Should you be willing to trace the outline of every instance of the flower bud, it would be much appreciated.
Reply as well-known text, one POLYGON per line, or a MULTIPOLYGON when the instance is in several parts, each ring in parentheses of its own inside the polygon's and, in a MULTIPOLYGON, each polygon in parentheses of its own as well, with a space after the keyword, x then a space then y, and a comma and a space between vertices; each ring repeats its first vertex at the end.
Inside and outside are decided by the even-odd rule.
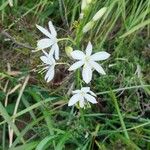
POLYGON ((8 2, 11 8, 12 6, 13 8, 13 0, 8 0, 8 2))
POLYGON ((84 13, 80 13, 80 19, 83 19, 84 13))
POLYGON ((89 31, 94 25, 94 21, 91 21, 87 23, 83 28, 83 33, 85 33, 89 31))
POLYGON ((73 48, 69 46, 67 46, 66 48, 65 46, 65 51, 67 56, 70 58, 71 58, 71 53, 73 50, 73 48))
POLYGON ((81 9, 82 10, 84 11, 87 7, 88 9, 89 4, 93 1, 91 0, 82 0, 81 9))
POLYGON ((98 20, 103 16, 107 9, 107 7, 104 7, 102 8, 96 13, 92 19, 93 21, 97 21, 98 20))

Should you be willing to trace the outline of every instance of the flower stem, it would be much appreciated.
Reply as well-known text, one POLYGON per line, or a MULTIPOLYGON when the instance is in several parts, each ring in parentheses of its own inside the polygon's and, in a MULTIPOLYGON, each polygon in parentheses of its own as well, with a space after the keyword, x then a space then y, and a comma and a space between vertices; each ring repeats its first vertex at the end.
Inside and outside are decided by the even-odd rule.
POLYGON ((81 86, 80 81, 80 71, 81 70, 77 69, 76 74, 76 84, 77 88, 81 88, 81 87, 80 84, 81 86))
POLYGON ((61 38, 57 40, 59 41, 57 42, 62 41, 66 41, 64 40, 69 41, 72 42, 75 46, 75 43, 72 39, 68 38, 61 38))
POLYGON ((70 66, 69 63, 65 63, 61 62, 60 63, 56 63, 56 65, 60 65, 64 64, 65 65, 70 66))
POLYGON ((81 119, 82 122, 85 130, 86 127, 86 122, 84 116, 84 112, 82 108, 80 108, 79 111, 80 111, 81 119))

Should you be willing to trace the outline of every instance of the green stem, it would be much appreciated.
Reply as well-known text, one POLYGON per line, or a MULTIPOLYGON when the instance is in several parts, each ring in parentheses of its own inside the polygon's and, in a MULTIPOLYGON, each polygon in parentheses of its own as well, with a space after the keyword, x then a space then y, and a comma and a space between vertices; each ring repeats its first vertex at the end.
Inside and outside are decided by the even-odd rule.
POLYGON ((5 149, 5 145, 6 141, 5 142, 6 138, 6 124, 4 124, 3 127, 3 132, 2 141, 2 145, 3 149, 5 149))
MULTIPOLYGON (((76 74, 76 83, 77 89, 80 89, 82 86, 80 79, 80 71, 81 70, 77 69, 76 74)), ((84 116, 84 112, 82 108, 81 109, 79 105, 80 116, 81 114, 81 120, 83 123, 84 128, 86 128, 86 122, 84 116)))
POLYGON ((79 109, 81 115, 81 119, 83 123, 84 129, 86 128, 86 122, 84 116, 84 112, 82 108, 79 109))
POLYGON ((80 85, 80 71, 81 70, 77 69, 76 74, 76 82, 77 88, 81 88, 80 85))
POLYGON ((72 44, 76 45, 76 44, 72 39, 68 38, 61 38, 57 40, 59 41, 58 42, 62 41, 66 41, 64 40, 72 42, 72 44))
POLYGON ((125 125, 122 115, 120 111, 120 109, 115 95, 112 91, 110 94, 110 97, 111 95, 113 102, 114 100, 115 107, 119 117, 120 121, 122 127, 126 138, 129 139, 130 139, 125 125))

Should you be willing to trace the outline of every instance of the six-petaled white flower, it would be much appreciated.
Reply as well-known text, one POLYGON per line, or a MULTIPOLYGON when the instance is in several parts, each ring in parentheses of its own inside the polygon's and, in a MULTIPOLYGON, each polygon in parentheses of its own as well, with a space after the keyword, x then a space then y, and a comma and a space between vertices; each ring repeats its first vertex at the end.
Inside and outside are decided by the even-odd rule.
POLYGON ((70 98, 68 105, 69 106, 71 106, 77 103, 78 102, 79 102, 79 106, 82 108, 89 102, 94 103, 92 104, 96 104, 97 102, 95 96, 96 98, 96 94, 90 90, 90 87, 82 87, 81 90, 76 90, 71 93, 75 94, 70 98))
POLYGON ((108 58, 109 58, 110 54, 104 51, 98 52, 92 55, 91 56, 92 52, 92 46, 91 42, 89 42, 85 51, 87 53, 85 54, 81 51, 80 50, 76 50, 72 52, 71 53, 72 58, 76 60, 80 60, 74 63, 74 64, 70 66, 69 71, 75 70, 81 67, 82 66, 83 66, 82 75, 83 80, 87 83, 89 83, 92 79, 92 74, 93 70, 95 70, 99 73, 103 74, 104 75, 106 74, 102 67, 100 67, 102 66, 95 61, 97 61, 104 60, 108 58))
POLYGON ((43 62, 45 65, 46 66, 42 69, 44 70, 48 71, 47 72, 45 76, 45 80, 48 82, 50 82, 54 77, 54 71, 55 73, 54 69, 56 64, 55 60, 50 52, 48 55, 48 53, 44 51, 42 52, 46 55, 40 57, 40 58, 43 62))
POLYGON ((59 58, 59 48, 57 43, 58 41, 57 37, 57 33, 51 21, 49 21, 48 24, 50 32, 46 29, 38 25, 35 26, 43 33, 43 34, 47 36, 47 38, 42 39, 37 42, 37 49, 40 50, 47 49, 45 48, 51 47, 51 53, 56 57, 54 58, 58 60, 59 58))

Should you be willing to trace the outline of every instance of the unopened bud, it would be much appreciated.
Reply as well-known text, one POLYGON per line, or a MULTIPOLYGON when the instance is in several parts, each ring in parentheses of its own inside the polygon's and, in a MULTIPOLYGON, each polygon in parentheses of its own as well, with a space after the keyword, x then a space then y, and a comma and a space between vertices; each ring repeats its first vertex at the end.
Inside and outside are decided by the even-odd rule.
POLYGON ((8 2, 11 8, 12 6, 13 8, 13 0, 8 0, 8 2))
POLYGON ((66 48, 65 46, 65 51, 68 57, 71 58, 71 53, 73 50, 73 48, 69 46, 67 46, 66 48))
POLYGON ((85 33, 89 31, 94 25, 94 22, 92 21, 88 22, 83 28, 83 33, 85 33))
POLYGON ((104 7, 102 8, 96 13, 92 19, 93 21, 97 21, 98 20, 103 16, 107 9, 107 7, 104 7))
POLYGON ((80 13, 80 19, 83 19, 84 13, 80 13))
POLYGON ((84 11, 87 7, 88 9, 89 4, 93 1, 91 0, 82 0, 81 9, 82 10, 84 11))

